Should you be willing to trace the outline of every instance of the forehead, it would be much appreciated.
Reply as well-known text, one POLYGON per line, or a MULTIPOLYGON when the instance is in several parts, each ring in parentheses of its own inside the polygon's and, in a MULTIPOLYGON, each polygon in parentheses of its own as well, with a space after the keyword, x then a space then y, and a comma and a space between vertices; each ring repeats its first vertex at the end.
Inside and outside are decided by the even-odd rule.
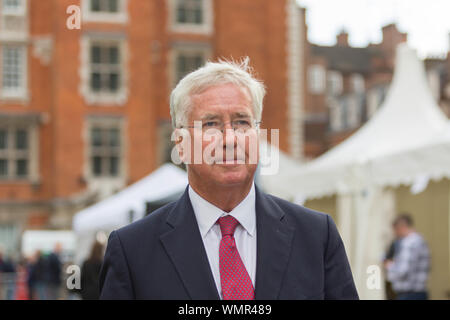
POLYGON ((191 95, 192 108, 191 113, 194 115, 199 115, 207 113, 225 114, 226 113, 235 113, 239 112, 253 114, 251 99, 247 89, 233 84, 224 84, 210 87, 198 94, 191 95))

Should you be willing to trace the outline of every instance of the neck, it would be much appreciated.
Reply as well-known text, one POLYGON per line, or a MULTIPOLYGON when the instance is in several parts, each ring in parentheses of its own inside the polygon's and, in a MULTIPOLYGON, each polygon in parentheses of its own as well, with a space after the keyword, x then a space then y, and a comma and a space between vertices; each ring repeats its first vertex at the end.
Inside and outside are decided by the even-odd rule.
POLYGON ((242 202, 246 197, 249 193, 253 184, 253 180, 242 184, 229 186, 220 186, 212 184, 211 185, 199 184, 195 183, 195 181, 189 180, 190 187, 198 194, 204 199, 225 212, 230 212, 242 202))

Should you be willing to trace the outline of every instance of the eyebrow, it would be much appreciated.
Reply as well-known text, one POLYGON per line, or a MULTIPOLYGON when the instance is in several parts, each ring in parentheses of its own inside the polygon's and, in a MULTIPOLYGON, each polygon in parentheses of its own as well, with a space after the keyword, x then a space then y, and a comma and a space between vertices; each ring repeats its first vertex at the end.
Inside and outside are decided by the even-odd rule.
MULTIPOLYGON (((209 113, 202 116, 201 115, 201 119, 202 121, 207 120, 211 120, 222 119, 222 116, 215 114, 209 113)), ((238 118, 251 118, 251 116, 249 113, 245 112, 236 112, 231 114, 231 118, 233 119, 238 118)))
POLYGON ((221 117, 219 115, 215 114, 206 114, 202 116, 201 119, 202 120, 209 120, 220 119, 221 117))
POLYGON ((249 118, 252 116, 246 112, 235 112, 237 113, 233 113, 232 116, 234 118, 249 118))

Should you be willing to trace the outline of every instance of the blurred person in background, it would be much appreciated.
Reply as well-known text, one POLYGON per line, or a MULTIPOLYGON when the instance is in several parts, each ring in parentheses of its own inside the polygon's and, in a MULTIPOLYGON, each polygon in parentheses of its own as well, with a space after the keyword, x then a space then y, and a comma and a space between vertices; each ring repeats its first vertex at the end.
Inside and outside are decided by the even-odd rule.
POLYGON ((8 300, 14 300, 15 284, 15 267, 13 262, 0 251, 0 298, 8 300))
POLYGON ((104 246, 99 242, 95 242, 92 247, 90 255, 88 259, 83 263, 81 271, 81 288, 80 292, 83 300, 98 300, 100 291, 99 284, 99 276, 103 260, 104 246))
POLYGON ((39 262, 41 255, 41 253, 38 249, 33 255, 28 258, 27 265, 27 281, 29 300, 35 300, 37 297, 37 291, 36 293, 37 288, 37 284, 39 277, 39 271, 38 260, 39 262))
POLYGON ((427 285, 426 285, 430 268, 430 259, 428 246, 422 236, 415 231, 413 227, 413 220, 409 214, 401 214, 393 221, 393 227, 395 235, 398 240, 393 259, 387 259, 384 264, 387 272, 387 279, 391 282, 396 295, 396 300, 424 300, 428 299, 427 285))
POLYGON ((16 273, 16 282, 15 299, 18 300, 28 300, 30 296, 28 289, 28 278, 27 261, 22 256, 17 264, 16 273))
POLYGON ((51 300, 57 300, 59 297, 59 293, 62 281, 61 277, 62 265, 60 255, 62 251, 62 247, 60 243, 57 243, 55 246, 54 251, 49 254, 45 259, 43 274, 43 279, 45 283, 46 295, 46 299, 51 300))
POLYGON ((44 253, 39 250, 36 253, 36 260, 34 264, 35 271, 34 278, 34 284, 36 296, 37 300, 47 300, 47 284, 45 280, 45 276, 44 274, 46 271, 46 257, 44 253))

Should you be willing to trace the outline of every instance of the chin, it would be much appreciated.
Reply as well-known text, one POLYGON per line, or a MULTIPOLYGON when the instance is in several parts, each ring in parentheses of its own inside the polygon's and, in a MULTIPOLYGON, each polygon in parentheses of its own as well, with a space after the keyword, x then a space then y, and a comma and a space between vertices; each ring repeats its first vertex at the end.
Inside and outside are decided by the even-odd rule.
POLYGON ((242 184, 248 182, 250 175, 250 173, 246 170, 227 170, 227 171, 219 173, 219 175, 216 180, 219 184, 224 185, 229 185, 229 186, 242 184))

